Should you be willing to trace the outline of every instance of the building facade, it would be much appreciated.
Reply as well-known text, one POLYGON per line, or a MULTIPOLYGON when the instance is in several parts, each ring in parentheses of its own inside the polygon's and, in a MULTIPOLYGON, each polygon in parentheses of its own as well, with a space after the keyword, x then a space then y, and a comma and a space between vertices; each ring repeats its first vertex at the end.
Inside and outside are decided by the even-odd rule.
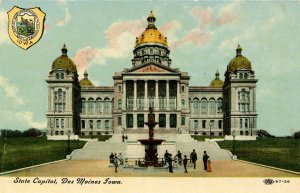
POLYGON ((238 135, 256 135, 256 123, 257 115, 256 111, 255 90, 257 80, 250 61, 241 54, 242 49, 239 45, 236 51, 236 56, 229 62, 225 75, 225 83, 221 80, 218 70, 214 79, 209 86, 189 86, 190 77, 187 72, 183 72, 176 68, 172 68, 167 38, 155 27, 155 15, 150 11, 147 28, 136 40, 133 52, 132 66, 120 72, 113 74, 114 86, 95 86, 88 78, 88 73, 84 72, 84 78, 79 81, 76 66, 68 57, 66 47, 62 47, 62 55, 54 61, 47 80, 48 86, 48 97, 47 126, 50 135, 63 135, 67 133, 84 134, 106 134, 119 133, 125 131, 136 133, 147 129, 144 123, 148 121, 149 107, 153 108, 157 124, 155 129, 163 131, 179 133, 195 133, 206 136, 216 136, 231 135, 233 131, 238 135))

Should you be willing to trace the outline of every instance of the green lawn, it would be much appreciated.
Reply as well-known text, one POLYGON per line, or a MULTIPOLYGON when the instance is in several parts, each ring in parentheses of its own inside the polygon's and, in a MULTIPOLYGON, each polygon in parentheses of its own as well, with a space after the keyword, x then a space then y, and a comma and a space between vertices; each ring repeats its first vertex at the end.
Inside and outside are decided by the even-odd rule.
MULTIPOLYGON (((238 159, 249 161, 257 163, 276 167, 295 171, 300 172, 300 140, 291 138, 259 138, 255 141, 235 141, 235 151, 238 159)), ((232 141, 220 141, 222 142, 217 142, 221 148, 230 150, 232 153, 232 141)))
MULTIPOLYGON (((32 137, 19 137, 17 138, 7 138, 6 141, 2 138, 0 138, 0 172, 12 170, 25 167, 39 164, 49 162, 66 158, 67 152, 67 141, 54 141, 48 140, 43 137, 30 138, 32 137), (4 141, 5 141, 5 154, 3 153, 4 147, 4 141), (4 159, 2 158, 4 154, 4 159)), ((70 149, 72 150, 84 147, 85 142, 81 141, 74 141, 70 140, 70 149)))

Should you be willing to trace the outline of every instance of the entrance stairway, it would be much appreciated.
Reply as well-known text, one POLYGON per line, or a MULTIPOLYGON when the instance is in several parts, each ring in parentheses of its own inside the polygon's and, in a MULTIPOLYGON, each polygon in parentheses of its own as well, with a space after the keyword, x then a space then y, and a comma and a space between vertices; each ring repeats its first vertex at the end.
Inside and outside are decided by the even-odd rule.
MULTIPOLYGON (((71 159, 76 160, 108 160, 111 152, 118 153, 122 153, 123 157, 127 157, 133 159, 141 158, 144 157, 144 146, 140 145, 137 140, 140 139, 148 139, 148 133, 140 134, 131 134, 127 133, 128 139, 126 142, 122 142, 122 134, 115 134, 108 140, 104 142, 94 141, 87 142, 84 148, 73 151, 71 155, 71 159)), ((158 146, 158 157, 162 159, 165 150, 168 150, 174 157, 179 149, 183 155, 187 155, 189 159, 190 152, 195 149, 198 155, 198 159, 202 159, 203 151, 207 151, 208 155, 209 155, 211 160, 230 160, 232 154, 227 150, 220 149, 218 145, 214 142, 199 142, 195 140, 188 134, 167 134, 155 133, 154 138, 157 139, 163 139, 166 141, 162 143, 162 145, 158 146)))

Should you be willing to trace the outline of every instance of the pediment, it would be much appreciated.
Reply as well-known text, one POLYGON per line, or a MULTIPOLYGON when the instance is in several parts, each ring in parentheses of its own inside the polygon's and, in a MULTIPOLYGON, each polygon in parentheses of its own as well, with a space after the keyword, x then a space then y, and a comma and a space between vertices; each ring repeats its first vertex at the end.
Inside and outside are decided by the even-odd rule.
POLYGON ((170 73, 179 72, 169 67, 164 66, 160 65, 152 64, 146 64, 148 65, 139 66, 131 69, 126 72, 135 73, 170 73))

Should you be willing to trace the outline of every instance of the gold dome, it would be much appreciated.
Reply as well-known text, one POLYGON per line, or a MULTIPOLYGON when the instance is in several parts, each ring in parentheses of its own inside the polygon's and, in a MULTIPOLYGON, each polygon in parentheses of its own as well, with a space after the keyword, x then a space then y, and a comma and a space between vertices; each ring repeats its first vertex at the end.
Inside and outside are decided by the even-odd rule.
POLYGON ((167 47, 168 47, 168 45, 167 38, 159 31, 157 29, 154 23, 156 19, 154 15, 153 11, 151 11, 149 17, 147 18, 148 22, 148 25, 144 32, 138 37, 136 39, 136 43, 135 47, 139 46, 140 44, 147 43, 158 43, 162 44, 167 47))
POLYGON ((227 71, 232 72, 243 69, 249 70, 253 70, 252 69, 251 63, 246 57, 242 56, 241 51, 242 53, 242 49, 239 44, 236 50, 236 57, 233 58, 229 63, 227 67, 227 71))
POLYGON ((88 79, 88 75, 87 71, 85 71, 84 76, 85 77, 81 80, 80 81, 79 83, 81 87, 85 87, 94 86, 92 82, 88 79))
POLYGON ((63 69, 69 72, 77 72, 77 69, 75 65, 71 59, 67 56, 67 49, 65 45, 64 45, 62 49, 61 48, 62 52, 62 55, 55 59, 52 65, 52 70, 61 69, 63 69))
POLYGON ((224 84, 224 82, 223 81, 219 79, 219 72, 217 71, 215 75, 216 76, 214 80, 211 82, 210 86, 213 87, 218 88, 222 88, 224 84))

